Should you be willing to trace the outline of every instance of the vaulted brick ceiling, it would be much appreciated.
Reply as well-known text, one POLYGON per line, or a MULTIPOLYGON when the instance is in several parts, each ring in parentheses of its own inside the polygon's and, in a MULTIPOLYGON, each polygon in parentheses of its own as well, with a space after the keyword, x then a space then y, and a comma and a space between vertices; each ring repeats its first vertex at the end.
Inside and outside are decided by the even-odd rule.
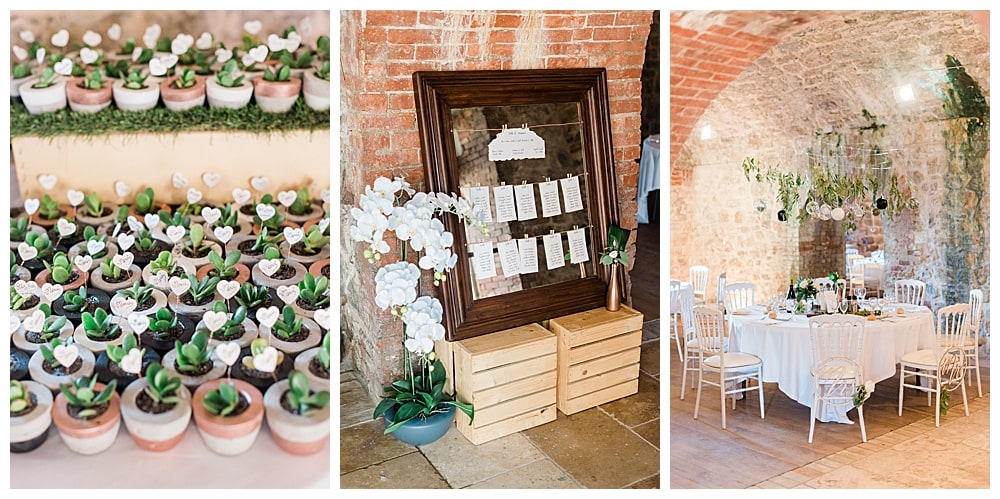
MULTIPOLYGON (((842 11, 672 11, 670 15, 671 82, 670 101, 671 164, 691 134, 700 117, 713 99, 759 57, 778 44, 813 24, 843 13, 842 11)), ((985 36, 989 37, 989 11, 970 11, 985 36)))

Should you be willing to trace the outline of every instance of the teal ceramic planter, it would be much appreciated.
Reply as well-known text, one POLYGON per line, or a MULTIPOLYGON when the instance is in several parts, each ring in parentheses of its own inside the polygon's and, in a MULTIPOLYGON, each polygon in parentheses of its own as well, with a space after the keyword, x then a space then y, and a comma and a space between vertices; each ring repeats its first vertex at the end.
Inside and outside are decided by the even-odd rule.
MULTIPOLYGON (((455 417, 456 406, 449 405, 446 412, 434 414, 426 419, 416 418, 412 419, 391 433, 397 439, 408 444, 417 446, 431 443, 441 438, 450 428, 455 417)), ((395 407, 390 407, 383 414, 387 427, 392 424, 395 413, 395 407)))

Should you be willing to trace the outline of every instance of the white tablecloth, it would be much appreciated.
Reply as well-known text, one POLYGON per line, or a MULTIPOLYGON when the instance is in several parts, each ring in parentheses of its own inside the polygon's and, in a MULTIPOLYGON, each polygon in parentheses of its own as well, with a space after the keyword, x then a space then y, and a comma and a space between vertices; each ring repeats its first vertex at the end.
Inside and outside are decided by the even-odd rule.
MULTIPOLYGON (((764 309, 760 306, 752 308, 750 314, 742 316, 733 315, 733 336, 731 340, 731 350, 752 353, 763 360, 763 381, 768 382, 777 382, 780 390, 794 400, 810 408, 813 397, 813 387, 810 371, 813 362, 808 319, 801 315, 793 316, 790 321, 776 323, 770 320, 762 320, 764 309)), ((878 382, 896 375, 896 365, 903 354, 923 348, 934 348, 934 327, 931 311, 924 306, 902 316, 866 322, 862 355, 863 379, 878 382)), ((827 411, 819 416, 821 421, 851 422, 842 408, 839 412, 827 411)), ((786 318, 788 314, 782 314, 778 318, 786 318)))
MULTIPOLYGON (((669 307, 670 313, 675 314, 680 314, 681 310, 680 303, 680 295, 676 296, 671 296, 669 307)), ((693 287, 690 283, 682 281, 680 285, 680 294, 688 294, 690 297, 693 304, 693 287)))
POLYGON ((637 219, 638 223, 649 223, 649 219, 647 207, 647 201, 649 191, 660 189, 660 178, 659 155, 660 147, 659 138, 659 134, 648 136, 643 142, 640 160, 637 193, 637 219))

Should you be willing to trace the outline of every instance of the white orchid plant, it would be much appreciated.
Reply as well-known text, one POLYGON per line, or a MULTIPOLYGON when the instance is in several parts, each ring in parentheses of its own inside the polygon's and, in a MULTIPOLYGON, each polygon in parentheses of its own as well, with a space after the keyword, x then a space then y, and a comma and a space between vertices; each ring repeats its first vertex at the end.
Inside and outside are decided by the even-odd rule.
POLYGON ((435 287, 447 279, 446 273, 456 265, 459 256, 452 251, 454 239, 439 217, 448 212, 488 235, 483 213, 466 199, 454 194, 416 192, 405 179, 380 177, 371 186, 367 186, 356 207, 350 211, 353 222, 349 229, 350 239, 367 245, 363 254, 370 263, 377 265, 390 248, 385 236, 390 231, 399 243, 400 261, 382 266, 375 274, 375 304, 404 323, 403 346, 407 353, 404 357, 404 379, 396 381, 384 389, 387 395, 375 409, 374 420, 391 408, 395 411, 384 433, 390 433, 411 419, 446 411, 449 404, 457 407, 473 419, 473 406, 451 399, 442 392, 446 377, 443 365, 434 352, 434 342, 444 339, 443 307, 437 298, 419 294, 419 285, 422 271, 433 271, 433 280, 435 287), (416 265, 407 259, 407 249, 417 252, 416 265), (414 371, 412 356, 419 360, 419 369, 414 371))

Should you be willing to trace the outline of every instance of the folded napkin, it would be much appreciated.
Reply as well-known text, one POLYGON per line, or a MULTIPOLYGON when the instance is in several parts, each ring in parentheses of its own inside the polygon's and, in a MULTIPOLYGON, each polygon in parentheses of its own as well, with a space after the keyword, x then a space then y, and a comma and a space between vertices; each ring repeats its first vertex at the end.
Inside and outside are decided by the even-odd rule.
POLYGON ((830 290, 820 291, 818 298, 820 304, 821 310, 825 312, 827 311, 836 310, 837 306, 837 295, 835 291, 830 290))

